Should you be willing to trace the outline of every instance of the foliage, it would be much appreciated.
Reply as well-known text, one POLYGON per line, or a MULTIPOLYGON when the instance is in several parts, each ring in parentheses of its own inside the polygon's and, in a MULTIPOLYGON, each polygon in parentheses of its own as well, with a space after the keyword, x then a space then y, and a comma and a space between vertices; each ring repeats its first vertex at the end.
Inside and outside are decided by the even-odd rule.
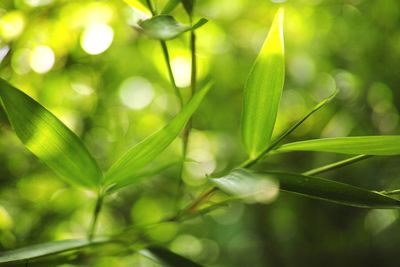
MULTIPOLYGON (((398 166, 382 156, 395 156, 400 154, 395 93, 388 88, 397 81, 393 72, 378 69, 371 63, 384 62, 391 67, 391 57, 365 58, 363 53, 385 51, 383 47, 375 48, 373 43, 381 43, 380 28, 395 29, 397 15, 390 11, 399 6, 395 1, 369 5, 360 1, 339 2, 317 1, 308 5, 299 0, 288 4, 252 3, 244 9, 250 12, 234 24, 246 2, 229 3, 210 1, 85 1, 26 1, 1 2, 0 9, 5 15, 0 18, 0 100, 5 113, 1 113, 0 166, 1 181, 0 216, 0 264, 50 266, 68 264, 75 266, 159 266, 278 266, 293 265, 291 259, 312 246, 300 246, 306 239, 299 222, 320 227, 316 237, 326 234, 329 242, 338 242, 337 229, 327 221, 342 218, 351 226, 347 233, 357 232, 361 236, 376 235, 397 221, 400 202, 396 196, 398 166), (354 24, 368 32, 367 36, 348 37, 354 24), (259 30, 266 33, 266 16, 272 21, 266 37, 252 36, 259 30), (371 12, 372 20, 359 17, 360 12, 371 12), (252 51, 252 38, 258 48, 258 57, 252 51), (350 175, 354 180, 334 181, 350 175), (313 215, 328 219, 312 221, 313 215), (321 174, 329 171, 331 175, 322 179, 321 174), (347 211, 356 211, 354 215, 344 216, 347 211), (365 64, 356 64, 357 59, 365 60, 365 64), (384 162, 386 168, 377 168, 378 164, 384 162), (310 202, 296 195, 310 197, 310 202), (36 158, 24 150, 24 145, 36 158), (352 155, 344 158, 340 154, 352 155)), ((296 262, 297 266, 309 266, 311 257, 302 255, 296 262)), ((340 258, 332 266, 346 258, 340 250, 346 247, 340 243, 333 245, 340 258)), ((318 245, 322 256, 331 255, 328 247, 318 245)), ((350 241, 355 248, 362 240, 350 241)), ((355 265, 362 265, 353 254, 355 265)), ((321 259, 311 261, 320 266, 321 259)), ((390 265, 391 257, 384 259, 390 265)))

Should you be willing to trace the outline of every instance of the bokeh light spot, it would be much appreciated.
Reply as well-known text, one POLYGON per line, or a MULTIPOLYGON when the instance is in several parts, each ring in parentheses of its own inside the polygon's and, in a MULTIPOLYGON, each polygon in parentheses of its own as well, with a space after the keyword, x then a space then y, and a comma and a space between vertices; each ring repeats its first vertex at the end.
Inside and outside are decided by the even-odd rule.
POLYGON ((91 55, 97 55, 102 53, 106 51, 111 45, 114 37, 114 33, 112 28, 106 24, 100 23, 95 23, 89 25, 82 34, 80 42, 82 49, 86 52, 91 55))
POLYGON ((53 51, 50 47, 41 45, 34 48, 31 53, 30 58, 30 65, 32 69, 33 70, 38 73, 42 74, 47 72, 50 71, 53 66, 55 62, 55 56, 53 51))
POLYGON ((121 85, 119 90, 119 94, 121 102, 126 106, 132 109, 139 110, 144 108, 148 106, 152 101, 154 97, 154 91, 153 87, 151 83, 145 79, 141 77, 132 77, 125 80, 121 85))

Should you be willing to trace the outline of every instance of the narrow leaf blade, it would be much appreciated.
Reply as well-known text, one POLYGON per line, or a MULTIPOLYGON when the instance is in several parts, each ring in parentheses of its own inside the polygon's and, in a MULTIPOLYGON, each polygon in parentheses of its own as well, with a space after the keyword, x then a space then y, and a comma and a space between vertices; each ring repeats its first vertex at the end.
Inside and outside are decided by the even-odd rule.
POLYGON ((193 261, 182 256, 160 247, 154 246, 153 246, 146 249, 151 255, 160 261, 164 264, 171 267, 183 266, 186 267, 201 267, 203 266, 193 261))
POLYGON ((276 198, 278 194, 279 189, 279 185, 276 180, 269 175, 263 174, 256 174, 248 170, 244 169, 235 169, 227 175, 223 177, 210 179, 218 188, 234 197, 242 200, 247 203, 266 203, 270 202, 276 198))
POLYGON ((205 96, 211 88, 211 84, 209 84, 202 88, 181 111, 181 112, 172 119, 166 126, 145 139, 133 147, 124 155, 111 166, 105 177, 105 181, 108 185, 117 184, 123 184, 136 176, 134 175, 141 171, 144 166, 149 163, 163 151, 167 148, 170 143, 178 136, 192 115, 197 109, 205 96))
POLYGON ((279 181, 281 190, 299 194, 306 196, 340 204, 357 207, 366 208, 400 208, 400 201, 389 197, 379 193, 343 183, 315 177, 297 174, 277 172, 262 172, 274 177, 279 181))
POLYGON ((176 21, 172 16, 168 15, 158 15, 146 20, 139 22, 139 26, 142 28, 143 32, 151 38, 161 40, 168 40, 173 39, 177 37, 183 33, 190 30, 194 30, 199 27, 205 24, 207 21, 206 19, 202 19, 193 26, 187 25, 182 24, 176 21))
POLYGON ((68 240, 56 241, 39 244, 17 249, 4 252, 0 253, 0 263, 12 263, 29 260, 52 255, 81 248, 94 244, 105 242, 105 240, 95 240, 91 241, 87 240, 77 240, 68 240))
POLYGON ((300 151, 309 151, 326 152, 357 155, 362 154, 367 155, 388 156, 400 154, 400 136, 363 136, 361 137, 341 137, 335 138, 317 139, 290 143, 283 145, 276 150, 277 152, 300 151))
POLYGON ((95 160, 91 155, 81 140, 56 117, 40 104, 21 91, 15 88, 5 81, 0 78, 0 97, 10 122, 19 138, 28 149, 48 166, 57 174, 66 181, 72 184, 90 188, 95 188, 99 185, 102 178, 102 173, 95 160))
POLYGON ((284 83, 284 51, 283 28, 283 9, 280 9, 275 17, 271 28, 258 56, 251 70, 245 86, 244 97, 244 104, 242 118, 242 138, 247 151, 252 160, 262 153, 269 145, 271 141, 271 137, 275 123, 284 83))

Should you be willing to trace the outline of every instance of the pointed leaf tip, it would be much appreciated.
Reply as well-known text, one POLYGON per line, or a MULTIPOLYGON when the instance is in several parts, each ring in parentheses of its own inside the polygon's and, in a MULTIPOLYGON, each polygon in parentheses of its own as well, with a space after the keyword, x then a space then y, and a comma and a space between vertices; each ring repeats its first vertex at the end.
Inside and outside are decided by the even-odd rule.
POLYGON ((275 16, 274 20, 263 45, 246 81, 244 93, 244 104, 242 116, 242 140, 251 159, 256 158, 269 146, 276 119, 283 88, 285 72, 284 61, 283 15, 283 9, 280 9, 275 16))

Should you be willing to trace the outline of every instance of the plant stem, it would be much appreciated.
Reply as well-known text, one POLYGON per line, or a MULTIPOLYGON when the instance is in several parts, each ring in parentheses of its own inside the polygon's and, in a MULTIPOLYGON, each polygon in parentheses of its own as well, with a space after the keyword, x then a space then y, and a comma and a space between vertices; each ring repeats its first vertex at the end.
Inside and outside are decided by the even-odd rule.
MULTIPOLYGON (((182 176, 183 176, 184 165, 187 156, 189 140, 192 127, 192 118, 191 116, 185 127, 183 131, 182 138, 182 163, 180 167, 180 172, 179 179, 177 196, 176 201, 176 206, 178 206, 180 197, 181 197, 184 185, 182 176)), ((191 61, 191 81, 190 85, 191 89, 190 100, 196 92, 197 72, 197 68, 196 45, 196 36, 193 30, 190 33, 190 39, 191 61)), ((192 24, 192 17, 190 14, 189 18, 190 20, 190 24, 192 24)))
POLYGON ((100 193, 99 193, 96 201, 95 208, 93 214, 91 225, 88 234, 88 239, 91 240, 92 240, 95 233, 96 228, 99 215, 100 214, 103 203, 104 196, 100 193))
POLYGON ((359 161, 372 157, 371 155, 359 155, 347 159, 330 164, 313 169, 302 173, 304 175, 310 176, 313 175, 319 174, 325 172, 342 167, 346 166, 359 161))
POLYGON ((147 5, 150 11, 153 16, 155 15, 155 11, 153 6, 151 2, 151 0, 146 0, 147 5))
POLYGON ((181 108, 183 107, 183 99, 178 87, 177 87, 175 79, 173 73, 170 61, 170 57, 167 45, 165 41, 161 40, 160 42, 162 50, 166 64, 169 77, 171 83, 173 87, 176 98, 177 98, 181 108))
POLYGON ((334 93, 323 101, 317 104, 311 111, 306 114, 299 120, 293 125, 280 135, 274 140, 271 143, 259 156, 254 159, 250 159, 246 161, 242 164, 240 166, 244 168, 253 166, 255 164, 272 150, 278 146, 283 140, 295 130, 305 121, 312 115, 323 107, 328 103, 336 96, 337 92, 334 92, 334 93))

